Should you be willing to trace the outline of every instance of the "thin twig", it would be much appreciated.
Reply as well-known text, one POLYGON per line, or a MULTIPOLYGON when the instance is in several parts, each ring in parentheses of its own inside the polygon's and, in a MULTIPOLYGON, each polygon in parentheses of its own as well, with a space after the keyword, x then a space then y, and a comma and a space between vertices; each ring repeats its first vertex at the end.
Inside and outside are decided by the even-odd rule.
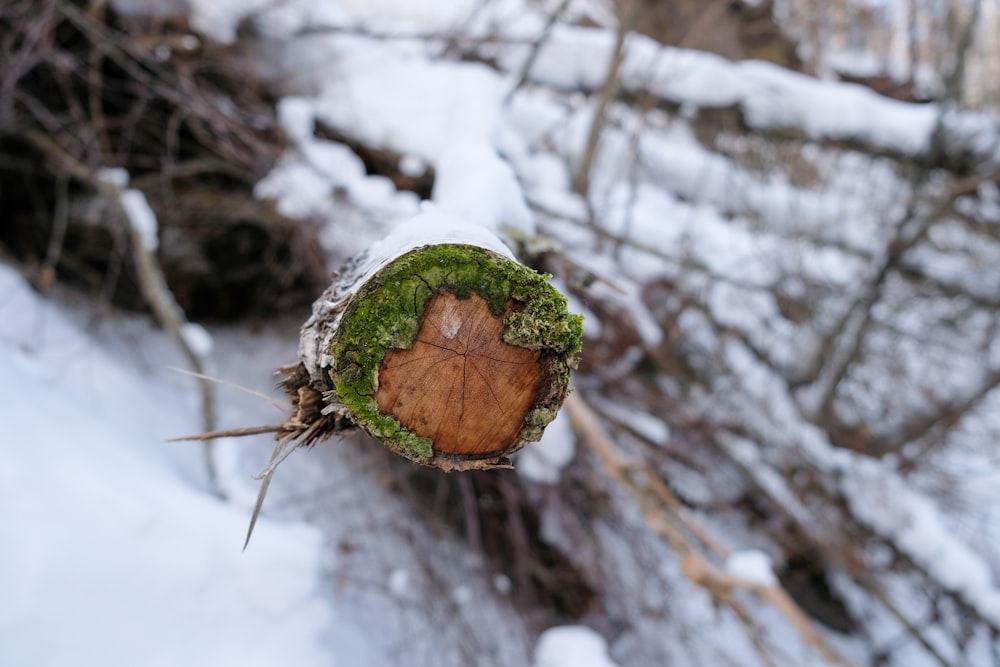
POLYGON ((291 429, 287 424, 278 424, 276 425, 270 425, 217 430, 191 435, 176 437, 167 439, 165 442, 206 441, 226 437, 238 437, 268 433, 279 433, 291 429))
POLYGON ((262 392, 219 378, 176 367, 169 367, 167 369, 195 378, 228 387, 262 399, 281 411, 286 412, 290 411, 292 407, 290 403, 278 400, 262 392))
POLYGON ((295 433, 282 436, 278 438, 266 469, 254 478, 262 482, 257 496, 243 547, 244 552, 248 545, 261 511, 270 484, 277 466, 282 462, 294 451, 299 448, 308 446, 316 432, 322 428, 321 422, 317 421, 295 433))
POLYGON ((562 0, 559 6, 549 15, 548 19, 539 36, 532 45, 524 63, 516 83, 505 96, 504 105, 508 105, 514 96, 528 81, 533 67, 543 46, 548 40, 554 26, 569 5, 570 0, 562 0))
POLYGON ((605 79, 599 92, 595 109, 581 161, 573 179, 573 190, 586 198, 590 183, 590 173, 606 120, 607 107, 619 88, 618 72, 624 59, 624 50, 626 38, 635 18, 638 0, 626 0, 618 24, 615 43, 605 79))
MULTIPOLYGON (((139 232, 132 223, 121 199, 122 189, 100 178, 95 169, 81 162, 45 134, 33 130, 25 133, 25 137, 44 154, 61 165, 67 173, 101 193, 113 204, 125 227, 133 253, 140 289, 156 319, 172 338, 196 374, 200 376, 204 375, 203 361, 190 345, 183 334, 184 315, 168 285, 154 252, 147 248, 139 232)), ((215 411, 211 383, 200 377, 198 385, 201 402, 202 431, 207 433, 215 430, 215 411)), ((212 440, 205 439, 204 457, 209 485, 218 496, 224 496, 219 484, 212 454, 212 440)))

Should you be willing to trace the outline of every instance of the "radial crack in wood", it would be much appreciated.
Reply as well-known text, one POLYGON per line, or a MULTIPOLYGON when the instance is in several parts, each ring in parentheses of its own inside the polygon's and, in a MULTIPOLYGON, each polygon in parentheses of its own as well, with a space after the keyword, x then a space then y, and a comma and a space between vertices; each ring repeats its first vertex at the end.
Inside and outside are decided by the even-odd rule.
MULTIPOLYGON (((462 300, 449 293, 438 294, 427 303, 416 338, 408 349, 394 349, 387 352, 379 372, 379 387, 375 397, 381 413, 396 417, 402 425, 419 435, 434 440, 434 450, 454 455, 483 455, 507 450, 517 441, 536 396, 543 372, 539 352, 503 342, 504 316, 494 315, 484 299, 473 290, 468 298, 462 300)), ((514 302, 508 302, 507 313, 514 311, 514 302)))

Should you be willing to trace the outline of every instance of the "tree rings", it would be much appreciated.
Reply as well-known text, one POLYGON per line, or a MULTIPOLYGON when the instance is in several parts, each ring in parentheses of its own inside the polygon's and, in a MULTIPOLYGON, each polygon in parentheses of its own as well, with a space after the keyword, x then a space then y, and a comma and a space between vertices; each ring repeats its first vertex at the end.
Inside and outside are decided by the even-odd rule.
POLYGON ((509 466, 506 456, 540 437, 545 426, 554 418, 566 394, 570 372, 576 365, 582 337, 582 317, 568 313, 565 298, 547 282, 549 278, 495 252, 473 245, 437 244, 411 250, 388 264, 357 290, 344 311, 328 350, 333 360, 330 375, 337 399, 349 409, 357 424, 398 453, 417 462, 449 470, 509 466))

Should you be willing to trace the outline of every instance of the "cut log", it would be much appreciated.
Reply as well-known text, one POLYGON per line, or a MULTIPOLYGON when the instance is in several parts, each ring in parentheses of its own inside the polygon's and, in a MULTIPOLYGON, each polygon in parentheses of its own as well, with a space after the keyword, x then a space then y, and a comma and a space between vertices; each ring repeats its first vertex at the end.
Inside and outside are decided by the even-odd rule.
MULTIPOLYGON (((510 466, 509 455, 538 438, 561 406, 581 347, 582 317, 568 313, 566 299, 548 283, 548 277, 522 265, 491 230, 444 214, 424 214, 396 228, 393 234, 353 261, 314 305, 313 314, 301 331, 300 357, 310 389, 322 396, 323 413, 343 415, 394 451, 418 463, 448 470, 478 469, 510 466)), ((287 387, 300 395, 302 387, 287 387)))

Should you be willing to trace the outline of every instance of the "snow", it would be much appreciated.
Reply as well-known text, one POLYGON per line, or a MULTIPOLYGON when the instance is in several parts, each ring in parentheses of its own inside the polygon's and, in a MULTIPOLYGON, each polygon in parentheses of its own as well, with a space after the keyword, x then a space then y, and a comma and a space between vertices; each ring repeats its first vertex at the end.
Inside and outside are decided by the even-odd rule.
POLYGON ((405 175, 413 178, 417 178, 422 176, 426 173, 428 166, 426 162, 418 156, 413 154, 406 154, 401 157, 399 164, 400 171, 405 175))
POLYGON ((128 222, 138 235, 143 248, 150 252, 155 252, 158 246, 158 222, 143 192, 139 190, 127 188, 131 177, 126 170, 121 168, 102 168, 97 171, 97 179, 117 190, 121 205, 127 217, 128 222))
MULTIPOLYGON (((859 85, 821 81, 762 61, 731 62, 714 54, 663 46, 646 37, 632 34, 627 41, 620 76, 621 83, 628 90, 649 90, 666 100, 695 107, 719 108, 739 105, 751 127, 762 129, 803 128, 812 138, 856 140, 910 154, 926 149, 940 110, 933 105, 915 105, 884 98, 859 85)), ((605 75, 615 37, 606 30, 558 25, 541 49, 531 70, 531 79, 562 89, 598 89, 605 75)), ((512 71, 518 71, 524 52, 508 49, 497 54, 505 67, 512 71)))
POLYGON ((507 245, 492 231, 486 226, 474 224, 467 219, 439 210, 437 206, 426 204, 420 214, 407 220, 400 221, 385 238, 374 244, 368 249, 364 263, 358 268, 356 285, 363 284, 380 269, 398 257, 416 248, 429 244, 460 243, 482 247, 514 260, 514 255, 507 245))
POLYGON ((402 56, 386 49, 374 49, 343 54, 340 64, 344 69, 319 82, 324 88, 317 101, 319 116, 334 127, 349 129, 352 136, 372 146, 391 147, 437 162, 443 154, 460 141, 481 144, 488 142, 496 122, 502 92, 497 79, 484 65, 456 63, 432 63, 423 59, 402 56))
POLYGON ((778 585, 778 580, 774 573, 773 565, 770 556, 761 550, 750 549, 732 553, 726 560, 724 568, 728 573, 746 582, 762 586, 771 587, 778 585))
POLYGON ((197 323, 187 322, 181 326, 181 334, 186 344, 196 356, 202 359, 208 358, 211 354, 214 343, 210 332, 203 326, 197 323))
POLYGON ((532 444, 516 454, 515 467, 518 473, 523 477, 537 483, 554 484, 559 480, 561 470, 571 463, 576 451, 575 438, 566 413, 561 411, 546 428, 540 441, 532 444))
POLYGON ((102 168, 97 171, 97 178, 102 182, 120 189, 127 187, 130 178, 127 170, 120 168, 102 168))
POLYGON ((608 656, 606 640, 599 634, 587 626, 559 626, 545 631, 538 640, 535 652, 535 659, 533 667, 618 667, 608 656))
POLYGON ((225 44, 234 43, 239 25, 242 20, 265 9, 272 4, 272 0, 196 0, 190 3, 190 21, 193 28, 215 41, 225 44))
POLYGON ((505 226, 530 231, 530 217, 511 168, 499 156, 494 144, 503 92, 500 81, 486 66, 472 63, 436 63, 397 54, 386 48, 369 48, 342 55, 342 67, 317 82, 322 91, 315 102, 317 117, 372 146, 391 148, 402 154, 425 160, 435 167, 436 179, 432 199, 442 210, 495 228, 505 226))
MULTIPOLYGON (((312 85, 321 91, 315 98, 287 97, 279 106, 279 121, 299 147, 299 156, 287 156, 281 165, 256 187, 257 196, 277 198, 279 211, 289 215, 317 215, 323 211, 332 191, 339 187, 363 199, 359 203, 370 208, 393 198, 394 190, 386 180, 378 191, 366 193, 359 185, 371 186, 374 180, 365 176, 360 162, 345 147, 315 139, 311 134, 315 118, 373 146, 393 149, 405 157, 409 169, 422 162, 435 168, 435 183, 432 198, 437 210, 495 230, 515 230, 523 235, 532 231, 531 217, 512 169, 499 155, 495 144, 502 91, 499 80, 484 66, 465 63, 433 63, 399 55, 386 48, 370 47, 363 50, 341 52, 342 68, 330 70, 324 79, 318 72, 312 85)), ((406 213, 406 203, 394 207, 397 218, 406 213)))
POLYGON ((770 63, 750 61, 740 65, 739 70, 746 82, 741 100, 746 119, 752 127, 769 128, 802 128, 813 138, 854 139, 912 154, 926 150, 939 113, 934 105, 915 105, 884 98, 864 86, 822 81, 786 70, 770 63))
MULTIPOLYGON (((264 199, 275 199, 278 212, 291 217, 323 219, 329 217, 331 204, 340 193, 348 193, 352 203, 376 216, 394 219, 411 216, 417 213, 416 196, 408 192, 397 192, 390 182, 383 177, 366 175, 363 163, 348 147, 341 144, 316 138, 313 132, 316 116, 316 104, 314 100, 289 95, 278 103, 278 119, 283 129, 295 143, 296 150, 284 156, 273 170, 255 186, 255 196, 264 199)), ((329 245, 333 247, 339 244, 336 239, 331 239, 329 245)), ((379 237, 373 234, 371 241, 379 237)))
POLYGON ((626 407, 622 405, 610 403, 601 407, 602 412, 615 421, 625 425, 629 430, 633 430, 648 441, 657 445, 666 445, 670 439, 670 427, 663 418, 626 407))
POLYGON ((376 21, 388 31, 404 32, 409 31, 418 31, 426 33, 449 33, 457 28, 476 13, 479 4, 478 0, 452 0, 448 2, 423 2, 417 3, 406 0, 353 0, 341 3, 343 11, 355 22, 362 24, 371 21, 376 21))
POLYGON ((407 592, 410 587, 411 578, 409 573, 405 569, 397 568, 390 573, 388 581, 389 590, 395 595, 402 598, 407 592))
POLYGON ((0 481, 0 582, 4 602, 0 609, 0 665, 100 664, 105 665, 275 665, 279 664, 330 665, 335 659, 324 639, 336 621, 322 586, 321 536, 312 526, 261 519, 251 548, 241 553, 248 514, 211 496, 197 483, 198 457, 196 448, 182 454, 164 438, 191 432, 190 386, 172 386, 161 376, 138 370, 120 351, 105 349, 32 292, 12 270, 0 264, 0 392, 6 421, 0 481), (30 335, 45 310, 43 338, 30 335))
POLYGON ((907 488, 897 476, 873 462, 853 462, 842 477, 841 483, 855 513, 880 533, 892 536, 897 544, 922 567, 927 569, 946 588, 957 593, 982 615, 996 625, 1000 625, 1000 586, 989 564, 979 555, 955 537, 949 529, 944 518, 929 500, 907 488))
POLYGON ((149 252, 155 252, 158 246, 158 223, 155 215, 149 205, 143 192, 135 189, 124 189, 120 194, 121 204, 128 218, 128 222, 137 233, 144 249, 149 252))

